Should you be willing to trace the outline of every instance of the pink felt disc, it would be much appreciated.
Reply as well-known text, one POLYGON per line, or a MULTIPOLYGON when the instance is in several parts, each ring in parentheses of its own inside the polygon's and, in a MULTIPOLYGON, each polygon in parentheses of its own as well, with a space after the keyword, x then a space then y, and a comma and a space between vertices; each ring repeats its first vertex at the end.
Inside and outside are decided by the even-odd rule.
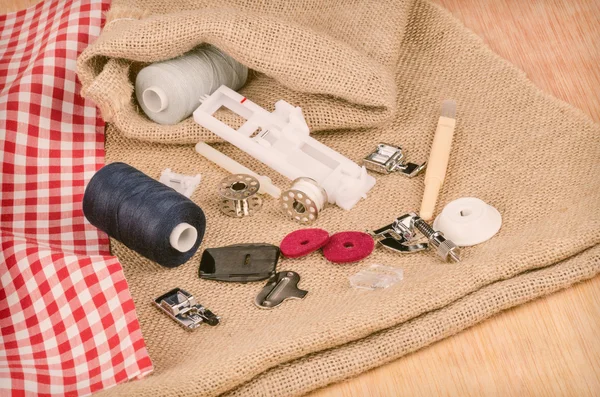
POLYGON ((285 257, 294 258, 305 256, 323 247, 329 241, 329 233, 323 229, 313 228, 303 229, 297 230, 285 236, 280 245, 281 252, 285 257))
POLYGON ((366 233, 351 231, 337 233, 331 236, 328 243, 324 246, 323 251, 324 256, 330 261, 336 263, 346 263, 359 261, 369 256, 374 248, 374 241, 372 237, 366 233))

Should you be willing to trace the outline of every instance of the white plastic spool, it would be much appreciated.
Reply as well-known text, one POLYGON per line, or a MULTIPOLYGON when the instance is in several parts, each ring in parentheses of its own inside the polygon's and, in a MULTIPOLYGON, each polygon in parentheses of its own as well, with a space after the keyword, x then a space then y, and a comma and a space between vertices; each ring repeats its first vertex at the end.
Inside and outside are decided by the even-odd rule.
POLYGON ((308 224, 312 223, 318 218, 320 211, 324 208, 328 201, 327 194, 323 188, 319 187, 315 181, 309 178, 297 178, 293 183, 290 189, 282 193, 280 204, 283 211, 287 216, 296 221, 303 224, 308 224))
POLYGON ((195 244, 197 240, 198 234, 197 229, 187 223, 180 223, 171 231, 169 241, 171 246, 178 251, 183 253, 189 251, 195 244))
POLYGON ((442 211, 435 220, 433 224, 434 229, 442 232, 445 238, 450 240, 459 246, 472 246, 488 240, 494 236, 500 229, 502 222, 501 214, 492 206, 477 198, 471 197, 465 197, 453 201, 446 205, 442 211))

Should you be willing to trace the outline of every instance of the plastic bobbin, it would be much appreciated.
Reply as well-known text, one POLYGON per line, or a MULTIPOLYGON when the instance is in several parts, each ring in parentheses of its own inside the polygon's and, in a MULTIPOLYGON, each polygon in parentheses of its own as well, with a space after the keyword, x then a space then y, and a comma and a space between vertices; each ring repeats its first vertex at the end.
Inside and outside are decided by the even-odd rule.
POLYGON ((162 111, 166 109, 168 105, 168 98, 165 92, 160 87, 152 86, 143 91, 142 96, 143 102, 147 109, 152 112, 157 113, 162 111))
POLYGON ((347 263, 359 261, 369 256, 372 252, 374 248, 374 239, 368 234, 355 231, 337 233, 331 236, 328 243, 324 246, 323 251, 325 258, 331 262, 338 263, 347 263))
POLYGON ((321 248, 326 245, 329 239, 329 233, 323 229, 313 228, 306 229, 302 229, 292 232, 285 236, 280 245, 280 249, 283 255, 289 258, 296 258, 305 256, 321 248))
POLYGON ((185 222, 179 224, 174 228, 170 234, 169 242, 172 247, 180 252, 186 252, 190 250, 196 243, 198 235, 197 229, 185 222))
POLYGON ((452 241, 459 246, 470 246, 478 244, 488 240, 494 236, 500 229, 502 222, 501 214, 492 206, 477 198, 469 197, 465 197, 453 201, 446 205, 442 211, 435 220, 433 224, 434 229, 442 232, 446 238, 452 241))
POLYGON ((252 215, 262 207, 262 199, 257 195, 260 185, 258 181, 255 177, 245 174, 235 174, 225 178, 220 182, 219 193, 221 202, 220 207, 222 212, 229 216, 239 218, 252 215))
POLYGON ((290 189, 282 193, 280 201, 280 205, 284 213, 292 219, 302 224, 312 224, 318 217, 320 212, 325 206, 328 200, 326 191, 318 185, 316 181, 310 178, 302 177, 294 180, 290 189))

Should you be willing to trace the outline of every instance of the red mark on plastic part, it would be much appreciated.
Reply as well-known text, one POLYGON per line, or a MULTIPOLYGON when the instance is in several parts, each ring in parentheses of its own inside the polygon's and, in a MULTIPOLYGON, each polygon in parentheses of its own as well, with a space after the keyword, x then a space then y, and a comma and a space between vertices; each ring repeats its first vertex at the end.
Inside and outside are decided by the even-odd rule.
POLYGON ((240 102, 240 103, 244 103, 245 102, 247 98, 245 96, 240 102))

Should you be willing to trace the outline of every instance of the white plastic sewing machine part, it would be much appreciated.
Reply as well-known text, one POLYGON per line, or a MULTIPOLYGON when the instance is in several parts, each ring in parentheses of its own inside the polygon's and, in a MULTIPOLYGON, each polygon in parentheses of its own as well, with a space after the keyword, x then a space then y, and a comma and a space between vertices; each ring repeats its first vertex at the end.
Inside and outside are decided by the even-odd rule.
POLYGON ((309 177, 325 190, 328 202, 334 203, 346 210, 351 209, 375 185, 375 178, 367 174, 366 169, 309 136, 309 130, 300 108, 281 100, 275 103, 275 110, 272 114, 226 86, 222 86, 205 100, 194 112, 194 120, 198 123, 293 181, 302 177, 309 177), (235 130, 212 115, 223 106, 247 120, 239 129, 235 130))
POLYGON ((160 182, 172 188, 181 194, 189 198, 190 198, 196 188, 199 184, 201 180, 201 175, 189 176, 175 173, 171 171, 168 167, 167 169, 163 170, 159 179, 160 182))
POLYGON ((464 197, 455 200, 447 204, 435 220, 433 224, 434 229, 442 232, 446 238, 451 240, 460 247, 471 246, 481 243, 490 239, 500 230, 502 223, 502 217, 499 211, 492 206, 477 198, 471 197, 464 197))
POLYGON ((245 174, 253 176, 259 181, 260 185, 259 194, 267 194, 276 199, 279 199, 281 195, 281 190, 277 186, 273 184, 269 177, 260 175, 251 170, 210 146, 204 142, 200 142, 195 145, 195 150, 210 161, 233 174, 245 174))

